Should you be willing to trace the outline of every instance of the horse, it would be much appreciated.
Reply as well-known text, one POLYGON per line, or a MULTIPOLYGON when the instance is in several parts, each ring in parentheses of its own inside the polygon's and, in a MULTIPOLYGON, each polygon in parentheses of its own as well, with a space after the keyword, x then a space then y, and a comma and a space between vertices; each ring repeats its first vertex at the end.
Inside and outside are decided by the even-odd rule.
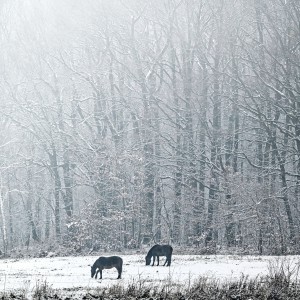
POLYGON ((116 268, 118 272, 118 276, 117 279, 121 279, 122 268, 123 262, 122 258, 118 256, 113 256, 109 257, 99 257, 95 262, 91 268, 91 278, 93 278, 95 274, 95 279, 97 279, 97 276, 99 272, 100 274, 100 279, 102 279, 102 271, 103 269, 107 269, 116 268))
POLYGON ((170 245, 154 245, 148 252, 145 258, 146 260, 146 265, 150 265, 151 259, 153 256, 153 261, 152 266, 154 265, 155 261, 155 257, 157 257, 157 267, 159 264, 159 256, 166 256, 166 260, 164 264, 165 267, 166 263, 168 267, 169 266, 171 265, 171 260, 173 249, 170 245))

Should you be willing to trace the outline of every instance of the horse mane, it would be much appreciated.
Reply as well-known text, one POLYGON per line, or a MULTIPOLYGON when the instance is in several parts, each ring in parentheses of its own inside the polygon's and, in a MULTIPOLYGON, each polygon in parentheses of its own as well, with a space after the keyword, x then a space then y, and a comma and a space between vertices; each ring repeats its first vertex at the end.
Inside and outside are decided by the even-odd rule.
POLYGON ((147 254, 147 256, 150 256, 152 251, 154 251, 152 250, 158 247, 160 247, 160 245, 159 244, 155 244, 155 245, 151 247, 147 254))
POLYGON ((96 265, 98 258, 91 267, 93 270, 96 266, 96 265))

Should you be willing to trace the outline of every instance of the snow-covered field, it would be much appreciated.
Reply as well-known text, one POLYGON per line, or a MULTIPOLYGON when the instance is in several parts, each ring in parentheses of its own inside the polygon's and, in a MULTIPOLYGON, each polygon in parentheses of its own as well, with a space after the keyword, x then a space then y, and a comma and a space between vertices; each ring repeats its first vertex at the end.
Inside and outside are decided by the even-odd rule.
MULTIPOLYGON (((242 274, 251 278, 268 274, 269 264, 274 265, 284 258, 265 256, 260 257, 254 256, 221 256, 173 255, 172 263, 171 267, 155 266, 145 266, 144 255, 120 255, 123 259, 123 271, 121 280, 117 280, 117 269, 103 270, 103 280, 98 280, 92 279, 90 275, 90 267, 98 257, 94 256, 76 257, 62 257, 40 258, 24 259, 16 260, 10 259, 0 260, 0 292, 7 292, 11 290, 20 289, 29 293, 39 284, 45 283, 54 289, 71 288, 77 288, 89 290, 98 287, 108 287, 115 284, 126 285, 139 282, 145 284, 149 283, 153 286, 159 287, 171 281, 182 287, 187 287, 196 280, 200 276, 205 276, 222 281, 234 280, 240 278, 242 274)), ((295 266, 299 263, 300 257, 295 256, 286 258, 295 266)), ((160 263, 164 263, 164 258, 161 258, 160 263)))

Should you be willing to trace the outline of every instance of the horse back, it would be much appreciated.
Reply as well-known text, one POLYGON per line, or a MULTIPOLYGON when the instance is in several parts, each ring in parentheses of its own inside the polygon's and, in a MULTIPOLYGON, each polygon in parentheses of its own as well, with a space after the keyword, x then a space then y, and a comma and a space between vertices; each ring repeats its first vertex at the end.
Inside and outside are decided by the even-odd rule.
POLYGON ((108 269, 116 267, 117 269, 122 268, 123 261, 121 257, 117 256, 112 256, 108 257, 99 257, 97 261, 97 267, 101 269, 108 269))
POLYGON ((173 250, 172 246, 168 245, 154 245, 149 251, 148 255, 159 256, 167 256, 172 255, 173 250))

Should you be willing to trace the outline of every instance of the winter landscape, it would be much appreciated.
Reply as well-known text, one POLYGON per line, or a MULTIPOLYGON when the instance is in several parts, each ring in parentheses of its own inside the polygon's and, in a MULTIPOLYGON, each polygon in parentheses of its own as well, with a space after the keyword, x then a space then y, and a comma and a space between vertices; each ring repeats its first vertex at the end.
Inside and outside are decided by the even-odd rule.
POLYGON ((213 255, 209 256, 191 255, 174 255, 171 267, 155 266, 145 266, 145 256, 140 255, 122 255, 124 263, 122 279, 117 280, 117 273, 115 269, 103 270, 103 279, 92 279, 90 275, 90 267, 99 256, 61 257, 53 257, 22 259, 6 259, 0 261, 0 292, 10 295, 10 293, 18 293, 30 299, 39 288, 41 293, 44 287, 49 296, 55 292, 62 298, 68 297, 82 299, 83 295, 93 294, 97 290, 107 290, 114 286, 119 286, 125 290, 130 286, 139 287, 143 293, 149 288, 156 291, 172 292, 190 290, 202 277, 209 282, 217 282, 221 284, 232 283, 241 281, 258 280, 283 267, 287 276, 290 271, 295 277, 299 268, 299 257, 293 257, 285 258, 265 256, 247 256, 213 255))
POLYGON ((68 298, 76 290, 85 299, 99 298, 208 299, 299 299, 298 260, 300 253, 300 0, 18 0, 0 0, 0 285, 4 298, 68 298), (103 281, 90 278, 90 266, 97 256, 113 254, 124 257, 124 271, 119 281, 115 270, 103 270, 103 281), (144 259, 148 250, 155 244, 168 244, 175 248, 171 267, 146 267, 144 259))
POLYGON ((124 264, 122 276, 121 280, 117 281, 117 272, 115 269, 103 270, 103 280, 91 279, 90 267, 98 257, 91 256, 77 257, 70 257, 38 258, 15 260, 4 260, 0 262, 0 290, 24 289, 33 290, 38 281, 42 284, 45 280, 52 287, 57 289, 68 288, 85 288, 106 287, 116 284, 128 285, 134 282, 148 283, 151 286, 162 286, 169 282, 183 286, 192 285, 199 276, 214 278, 220 281, 234 281, 239 279, 242 274, 251 278, 254 278, 260 275, 267 275, 268 271, 268 263, 274 259, 269 257, 241 257, 219 256, 175 256, 171 267, 155 266, 145 266, 144 256, 136 255, 123 255, 124 264))

